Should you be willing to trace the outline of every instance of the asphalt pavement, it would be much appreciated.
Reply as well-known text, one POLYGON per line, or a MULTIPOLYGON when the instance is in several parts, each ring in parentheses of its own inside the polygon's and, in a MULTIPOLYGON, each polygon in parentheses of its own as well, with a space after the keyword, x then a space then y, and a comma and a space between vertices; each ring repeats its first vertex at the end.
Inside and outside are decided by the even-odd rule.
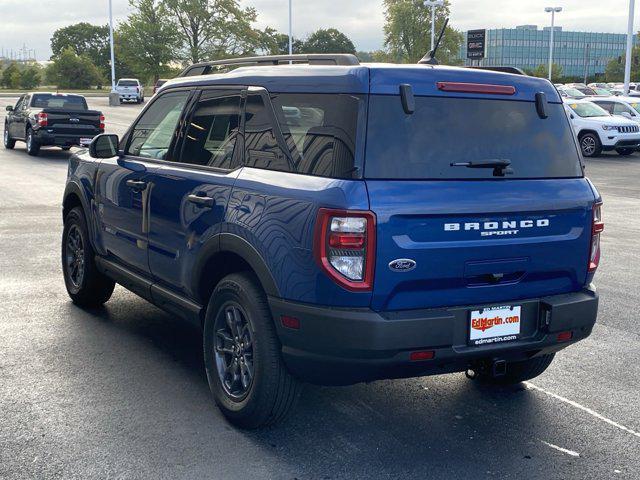
MULTIPOLYGON (((0 479, 98 478, 152 479, 379 479, 415 478, 472 479, 640 479, 640 252, 640 153, 627 158, 611 154, 587 162, 589 176, 604 196, 603 261, 595 279, 602 297, 598 322, 590 338, 561 352, 546 373, 530 382, 511 388, 488 389, 459 374, 331 388, 306 386, 298 408, 284 424, 261 431, 243 432, 228 425, 210 398, 203 366, 201 333, 119 287, 103 309, 84 310, 73 305, 66 294, 60 266, 61 204, 69 152, 43 148, 39 157, 27 157, 22 142, 12 151, 0 149, 0 479)), ((104 111, 108 130, 122 135, 141 106, 108 107, 106 98, 89 99, 90 106, 104 111)), ((16 102, 0 98, 0 105, 16 102)))

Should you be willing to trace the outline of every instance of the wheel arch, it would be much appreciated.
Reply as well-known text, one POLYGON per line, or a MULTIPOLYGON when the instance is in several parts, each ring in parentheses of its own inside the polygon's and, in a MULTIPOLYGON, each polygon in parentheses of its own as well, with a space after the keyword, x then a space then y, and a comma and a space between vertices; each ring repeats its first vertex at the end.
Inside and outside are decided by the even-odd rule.
POLYGON ((280 293, 276 283, 264 259, 256 249, 246 239, 230 233, 222 233, 203 247, 202 251, 193 268, 192 283, 191 289, 201 303, 205 306, 211 294, 220 280, 228 274, 245 271, 253 272, 267 295, 279 297, 280 293))
POLYGON ((581 129, 577 136, 578 138, 579 139, 586 134, 591 134, 595 135, 598 139, 600 142, 600 137, 598 132, 596 130, 588 129, 581 129))

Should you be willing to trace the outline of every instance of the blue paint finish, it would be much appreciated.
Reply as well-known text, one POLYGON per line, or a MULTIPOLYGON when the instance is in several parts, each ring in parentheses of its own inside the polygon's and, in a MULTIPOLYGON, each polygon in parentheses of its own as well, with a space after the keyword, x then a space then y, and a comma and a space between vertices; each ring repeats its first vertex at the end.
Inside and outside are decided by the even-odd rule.
POLYGON ((321 271, 313 256, 313 242, 315 222, 319 208, 368 210, 368 201, 365 183, 361 181, 340 180, 249 168, 243 168, 235 184, 227 212, 227 231, 245 239, 256 248, 271 272, 284 299, 327 305, 362 307, 370 305, 371 293, 351 293, 338 286, 321 271))

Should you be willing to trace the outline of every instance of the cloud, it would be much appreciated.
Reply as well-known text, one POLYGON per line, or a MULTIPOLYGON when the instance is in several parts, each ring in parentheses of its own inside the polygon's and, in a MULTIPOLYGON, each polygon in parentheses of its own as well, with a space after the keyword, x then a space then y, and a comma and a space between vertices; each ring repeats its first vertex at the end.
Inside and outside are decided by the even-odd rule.
MULTIPOLYGON (((541 27, 550 23, 549 15, 544 12, 544 7, 553 4, 563 5, 564 9, 557 17, 557 24, 568 30, 578 30, 622 33, 626 31, 628 2, 624 0, 612 0, 605 2, 598 0, 551 0, 547 1, 483 0, 451 0, 451 25, 460 30, 509 27, 521 24, 536 24, 541 27)), ((35 49, 39 58, 44 59, 50 57, 50 38, 57 28, 82 21, 105 25, 108 21, 107 0, 101 0, 0 0, 0 16, 2 24, 0 31, 0 47, 16 51, 24 45, 28 48, 35 49)), ((354 42, 359 50, 374 50, 382 47, 384 18, 381 0, 293 0, 293 30, 296 37, 304 37, 319 28, 335 27, 347 34, 354 42)), ((282 32, 288 31, 288 0, 242 0, 241 5, 254 7, 258 10, 259 27, 271 26, 282 32)), ((113 0, 115 21, 124 19, 129 12, 128 0, 113 0)))

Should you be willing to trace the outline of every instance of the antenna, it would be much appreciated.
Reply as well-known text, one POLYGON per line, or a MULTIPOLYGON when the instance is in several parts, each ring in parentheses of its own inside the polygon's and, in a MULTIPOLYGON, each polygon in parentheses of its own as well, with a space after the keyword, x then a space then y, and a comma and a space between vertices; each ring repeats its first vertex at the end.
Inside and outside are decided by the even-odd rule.
POLYGON ((445 21, 443 26, 436 41, 435 45, 432 50, 419 61, 418 64, 423 64, 438 65, 439 63, 436 58, 435 55, 439 46, 448 24, 449 20, 448 17, 445 21))

